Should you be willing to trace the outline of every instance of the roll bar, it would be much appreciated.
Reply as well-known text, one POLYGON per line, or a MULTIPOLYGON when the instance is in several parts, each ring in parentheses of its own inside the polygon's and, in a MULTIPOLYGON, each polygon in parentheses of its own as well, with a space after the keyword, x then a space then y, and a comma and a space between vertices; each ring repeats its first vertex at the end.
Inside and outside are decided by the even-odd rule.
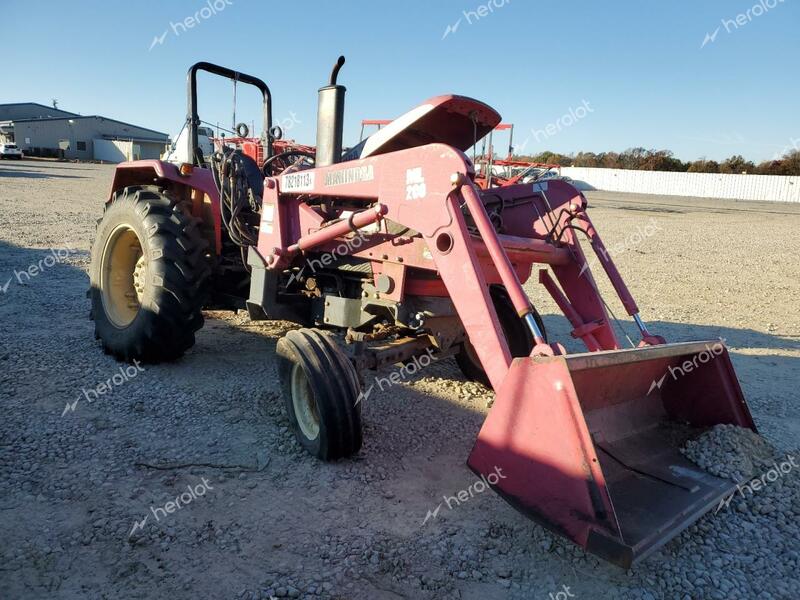
POLYGON ((190 152, 193 164, 199 165, 202 161, 202 155, 198 147, 198 128, 200 121, 197 111, 197 72, 202 71, 254 86, 261 91, 263 99, 263 116, 264 158, 268 160, 272 155, 271 133, 272 121, 271 94, 265 82, 256 77, 238 72, 231 69, 207 62, 198 62, 190 67, 187 74, 187 121, 189 130, 190 152))

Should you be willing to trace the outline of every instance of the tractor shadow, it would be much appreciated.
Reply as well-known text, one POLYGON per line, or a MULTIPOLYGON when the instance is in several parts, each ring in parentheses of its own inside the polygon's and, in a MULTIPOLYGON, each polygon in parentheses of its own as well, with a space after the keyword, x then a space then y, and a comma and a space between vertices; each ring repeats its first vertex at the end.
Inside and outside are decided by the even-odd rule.
MULTIPOLYGON (((752 329, 663 321, 648 321, 647 326, 651 332, 665 337, 668 343, 695 341, 715 341, 722 339, 728 348, 736 368, 755 371, 761 378, 772 379, 784 397, 791 397, 796 391, 791 382, 800 379, 800 357, 786 355, 800 352, 800 336, 779 335, 752 329)), ((562 343, 569 353, 586 352, 582 342, 571 337, 571 326, 563 316, 558 314, 544 314, 543 320, 551 341, 556 340, 562 343)), ((621 326, 633 342, 638 343, 639 335, 635 324, 629 320, 623 320, 621 326)), ((626 348, 630 346, 618 326, 614 329, 626 348)), ((739 374, 744 387, 749 383, 739 374)))
POLYGON ((48 173, 31 171, 13 168, 11 169, 4 168, 4 166, 0 165, 0 178, 40 179, 47 179, 78 178, 86 179, 87 177, 80 175, 68 175, 64 174, 52 175, 48 173))
MULTIPOLYGON (((33 157, 26 157, 21 161, 21 165, 48 169, 76 171, 90 171, 94 170, 93 168, 77 166, 82 163, 66 160, 50 160, 33 157), (74 166, 55 166, 59 163, 70 164, 74 166)), ((92 165, 96 165, 98 163, 91 163, 92 165)))
MULTIPOLYGON (((670 342, 698 341, 723 339, 728 346, 734 349, 739 348, 750 348, 800 351, 800 336, 782 336, 756 330, 664 321, 648 321, 647 325, 650 331, 663 336, 670 342)), ((585 351, 580 340, 575 340, 570 336, 571 326, 563 316, 558 314, 544 314, 543 320, 548 332, 548 336, 557 338, 571 353, 585 351)), ((622 326, 629 337, 638 343, 638 331, 633 321, 623 320, 622 326)), ((619 328, 614 328, 618 335, 625 340, 619 328)))

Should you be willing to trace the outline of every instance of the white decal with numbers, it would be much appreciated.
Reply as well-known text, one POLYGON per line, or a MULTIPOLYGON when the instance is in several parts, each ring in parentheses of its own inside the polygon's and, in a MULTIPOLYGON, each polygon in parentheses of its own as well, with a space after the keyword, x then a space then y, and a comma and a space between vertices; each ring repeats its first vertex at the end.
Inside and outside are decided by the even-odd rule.
POLYGON ((416 168, 407 169, 406 178, 406 200, 415 200, 424 198, 426 195, 426 186, 421 166, 416 168))
POLYGON ((315 173, 312 171, 302 171, 300 172, 288 174, 281 177, 281 191, 286 192, 292 192, 311 191, 314 189, 315 177, 315 173))

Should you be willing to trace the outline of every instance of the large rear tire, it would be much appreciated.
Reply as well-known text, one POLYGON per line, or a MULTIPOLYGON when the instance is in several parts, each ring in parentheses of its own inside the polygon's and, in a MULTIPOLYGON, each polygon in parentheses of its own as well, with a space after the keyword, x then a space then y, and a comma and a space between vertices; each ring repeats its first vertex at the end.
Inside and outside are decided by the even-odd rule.
POLYGON ((183 206, 164 191, 154 186, 131 186, 115 194, 98 224, 96 238, 92 248, 90 279, 91 316, 95 324, 95 337, 100 340, 105 351, 120 360, 154 363, 177 359, 195 343, 195 332, 204 325, 201 309, 206 299, 207 282, 211 271, 206 241, 200 232, 198 220, 193 218, 183 206))
MULTIPOLYGON (((533 336, 522 319, 518 316, 515 308, 505 288, 499 285, 491 285, 490 294, 513 359, 514 358, 528 356, 532 351, 534 344, 533 336)), ((476 351, 467 339, 455 359, 462 373, 470 380, 479 382, 486 386, 491 387, 489 380, 481 364, 476 351)), ((533 316, 544 335, 546 341, 546 333, 544 325, 539 314, 534 309, 533 316)))
POLYGON ((308 452, 320 459, 330 461, 349 456, 357 452, 362 444, 361 406, 358 402, 360 391, 358 377, 354 367, 331 335, 319 330, 306 328, 290 331, 278 341, 279 370, 284 390, 285 408, 297 439, 308 452))

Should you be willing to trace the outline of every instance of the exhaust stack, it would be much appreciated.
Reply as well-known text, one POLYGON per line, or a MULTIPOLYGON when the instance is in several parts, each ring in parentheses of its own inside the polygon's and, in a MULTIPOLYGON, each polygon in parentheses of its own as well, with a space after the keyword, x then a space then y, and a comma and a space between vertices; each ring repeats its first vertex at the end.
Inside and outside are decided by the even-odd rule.
POLYGON ((326 166, 337 163, 341 160, 343 131, 344 107, 346 88, 336 83, 339 71, 345 62, 345 56, 340 56, 331 73, 329 85, 319 89, 318 104, 317 133, 315 167, 326 166))

